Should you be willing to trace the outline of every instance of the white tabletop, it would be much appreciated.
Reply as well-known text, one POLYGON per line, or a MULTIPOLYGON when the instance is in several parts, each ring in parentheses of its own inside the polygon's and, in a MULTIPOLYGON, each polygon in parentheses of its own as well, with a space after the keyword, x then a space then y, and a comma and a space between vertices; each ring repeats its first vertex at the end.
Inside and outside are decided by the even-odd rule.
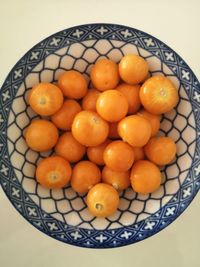
MULTIPOLYGON (((85 0, 36 0, 32 1, 22 0, 0 0, 0 7, 0 80, 0 87, 11 68, 25 52, 42 39, 60 30, 76 25, 98 22, 105 22, 121 24, 133 27, 149 33, 163 41, 176 51, 189 65, 200 81, 199 63, 200 59, 200 18, 199 14, 200 6, 200 0, 170 0, 166 1, 152 0, 134 0, 103 0, 99 1, 85 0)), ((195 267, 200 266, 199 260, 200 222, 200 195, 197 196, 185 212, 172 224, 158 234, 139 243, 122 248, 102 250, 90 250, 71 246, 55 240, 41 233, 27 222, 12 206, 2 190, 0 188, 0 205, 1 209, 0 224, 0 267, 23 267, 27 266, 32 267, 49 266, 47 267, 82 266, 92 267, 104 266, 127 267, 131 266, 166 267, 186 267, 190 266, 195 267)))

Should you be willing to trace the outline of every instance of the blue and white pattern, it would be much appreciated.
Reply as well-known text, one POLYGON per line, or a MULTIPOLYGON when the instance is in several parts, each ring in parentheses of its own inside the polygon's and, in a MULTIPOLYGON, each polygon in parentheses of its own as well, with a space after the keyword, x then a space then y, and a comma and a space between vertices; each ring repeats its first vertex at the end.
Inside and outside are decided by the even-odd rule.
POLYGON ((200 89, 199 84, 194 74, 184 61, 171 49, 155 38, 141 31, 123 26, 108 24, 91 24, 70 28, 55 34, 42 41, 34 47, 16 64, 4 83, 0 93, 0 155, 1 159, 0 166, 0 181, 3 189, 14 206, 30 223, 43 232, 61 241, 78 246, 93 248, 105 248, 122 246, 140 241, 160 231, 176 219, 187 207, 198 192, 200 185, 200 144, 199 140, 200 126, 198 122, 200 118, 200 89), (178 147, 177 160, 163 169, 163 180, 161 188, 153 194, 143 196, 135 193, 130 189, 122 192, 119 209, 113 216, 103 219, 98 219, 92 216, 87 210, 84 199, 71 190, 70 185, 61 190, 46 190, 36 183, 34 176, 35 166, 40 159, 52 153, 52 151, 39 154, 30 150, 26 145, 23 137, 24 131, 33 119, 37 117, 26 104, 27 95, 32 86, 42 81, 56 82, 59 74, 68 69, 76 69, 83 73, 87 79, 93 63, 101 57, 107 57, 118 62, 123 55, 129 53, 137 53, 146 59, 149 65, 151 75, 161 74, 166 76, 173 81, 179 90, 180 100, 177 109, 163 116, 160 134, 166 134, 174 139, 178 147))

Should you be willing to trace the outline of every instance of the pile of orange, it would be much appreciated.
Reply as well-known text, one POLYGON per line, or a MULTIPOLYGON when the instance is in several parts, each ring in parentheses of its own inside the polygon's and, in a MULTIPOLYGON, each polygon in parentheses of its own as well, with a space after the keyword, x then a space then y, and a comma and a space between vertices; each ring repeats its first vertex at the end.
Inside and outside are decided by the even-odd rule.
POLYGON ((86 202, 91 213, 96 216, 101 217, 109 216, 115 212, 119 203, 119 196, 118 191, 126 189, 131 185, 135 192, 143 194, 151 193, 158 189, 161 183, 161 173, 159 167, 169 163, 174 159, 176 152, 176 145, 170 137, 156 137, 160 127, 160 114, 168 112, 174 108, 178 101, 178 94, 177 90, 170 80, 163 76, 149 77, 148 63, 140 56, 130 54, 123 57, 119 64, 107 59, 100 59, 93 65, 90 76, 93 88, 88 89, 88 83, 82 74, 74 70, 67 71, 61 74, 56 85, 49 83, 41 83, 32 88, 28 100, 31 108, 44 118, 32 121, 25 133, 25 138, 28 146, 32 149, 39 152, 46 151, 54 148, 55 154, 40 161, 36 169, 36 179, 42 185, 51 189, 64 187, 70 182, 73 189, 80 194, 87 194, 86 202))

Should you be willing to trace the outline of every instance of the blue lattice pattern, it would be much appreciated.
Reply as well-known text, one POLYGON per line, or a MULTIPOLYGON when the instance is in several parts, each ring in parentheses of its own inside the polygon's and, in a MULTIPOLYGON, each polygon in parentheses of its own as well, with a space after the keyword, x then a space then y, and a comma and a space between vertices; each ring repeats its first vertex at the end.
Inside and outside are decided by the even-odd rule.
MULTIPOLYGON (((16 170, 20 171, 22 175, 21 183, 25 191, 29 193, 33 200, 52 216, 66 223, 91 229, 96 228, 104 229, 108 228, 110 229, 125 225, 134 223, 147 217, 154 212, 160 209, 161 206, 169 200, 181 185, 181 179, 177 179, 187 168, 180 168, 178 163, 175 173, 175 165, 168 166, 165 171, 165 176, 168 176, 168 181, 164 183, 158 192, 149 196, 136 195, 130 189, 123 192, 118 211, 115 215, 104 220, 96 219, 88 213, 83 197, 82 199, 69 187, 56 192, 45 189, 36 183, 34 176, 35 166, 38 161, 44 154, 38 154, 31 151, 25 144, 21 132, 30 122, 36 116, 26 104, 26 95, 32 86, 42 81, 55 82, 59 74, 67 69, 76 69, 88 75, 91 64, 96 61, 102 55, 117 61, 126 53, 134 52, 144 56, 149 63, 152 74, 163 73, 173 79, 180 89, 180 84, 173 74, 161 61, 157 59, 148 52, 133 45, 127 44, 123 42, 117 42, 118 48, 116 51, 116 42, 108 40, 96 40, 91 42, 76 43, 55 52, 39 63, 26 78, 19 90, 11 108, 8 129, 8 139, 13 145, 13 149, 10 149, 10 157, 16 170), (168 175, 171 168, 173 171, 173 176, 168 175), (10 138, 12 132, 15 132, 14 138, 10 138), (21 158, 21 164, 16 158, 21 158), (18 128, 18 135, 16 133, 18 128)), ((182 154, 179 152, 179 157, 186 155, 188 157, 187 147, 183 144, 189 145, 193 143, 195 136, 195 130, 191 128, 193 123, 191 123, 191 127, 186 123, 186 119, 192 116, 192 110, 190 105, 187 101, 183 110, 180 104, 175 114, 171 113, 165 116, 162 125, 164 133, 171 134, 174 139, 176 138, 174 131, 175 129, 180 136, 175 140, 178 144, 182 141, 182 154), (190 137, 190 141, 181 137, 186 130, 193 130, 194 139, 190 137), (182 123, 182 130, 180 127, 180 120, 182 123), (188 108, 187 112, 184 111, 187 106, 188 108)), ((191 153, 187 164, 190 166, 192 158, 191 153)), ((181 101, 185 99, 182 92, 181 101)))
POLYGON ((197 123, 199 116, 199 106, 200 98, 198 81, 183 60, 173 51, 156 39, 142 32, 119 25, 88 25, 72 28, 54 35, 41 42, 27 53, 17 64, 6 79, 1 91, 1 102, 2 108, 0 118, 0 146, 2 159, 0 169, 1 183, 6 193, 16 208, 26 219, 43 232, 64 242, 81 246, 92 247, 113 247, 128 244, 142 240, 162 229, 174 220, 188 205, 199 189, 199 177, 200 170, 198 137, 196 138, 200 131, 197 123), (80 198, 68 187, 61 191, 57 192, 45 190, 35 183, 34 176, 35 163, 42 157, 46 157, 46 153, 39 154, 32 152, 26 147, 22 135, 30 120, 36 117, 26 104, 27 91, 36 83, 43 81, 56 81, 59 74, 66 69, 76 68, 83 73, 88 74, 91 66, 99 57, 105 56, 117 61, 128 52, 137 53, 144 57, 149 63, 152 76, 161 73, 172 79, 179 89, 181 99, 177 110, 163 117, 161 134, 166 133, 172 136, 180 147, 177 161, 163 170, 163 184, 159 192, 144 197, 136 194, 129 190, 122 193, 121 203, 117 215, 100 222, 87 214, 84 198, 80 198))

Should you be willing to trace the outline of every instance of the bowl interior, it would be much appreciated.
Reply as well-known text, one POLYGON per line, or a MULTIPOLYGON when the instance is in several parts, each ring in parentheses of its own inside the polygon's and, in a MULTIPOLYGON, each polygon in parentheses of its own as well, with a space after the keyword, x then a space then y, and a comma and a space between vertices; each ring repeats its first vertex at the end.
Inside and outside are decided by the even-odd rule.
MULTIPOLYGON (((25 78, 13 100, 9 115, 7 130, 7 140, 9 156, 17 179, 33 201, 47 213, 58 220, 70 225, 88 229, 112 229, 134 224, 146 218, 155 213, 169 201, 179 189, 184 180, 186 179, 191 165, 195 150, 195 141, 196 137, 195 122, 193 111, 185 89, 170 68, 152 53, 139 47, 135 44, 117 40, 95 39, 70 44, 46 56, 25 78), (151 75, 165 75, 175 84, 179 92, 180 99, 177 107, 172 112, 165 114, 162 118, 160 135, 166 135, 173 138, 177 145, 177 157, 175 161, 163 168, 162 173, 162 184, 158 191, 152 194, 146 195, 135 194, 130 188, 122 192, 118 210, 114 215, 104 219, 98 219, 94 217, 88 212, 85 202, 85 196, 80 196, 72 190, 70 186, 60 190, 49 190, 42 187, 37 183, 34 177, 35 167, 40 159, 53 154, 53 151, 45 153, 37 153, 30 150, 27 146, 24 139, 24 131, 33 119, 38 117, 27 104, 27 96, 29 91, 32 87, 40 82, 56 82, 60 74, 66 70, 74 69, 80 71, 88 80, 92 64, 101 57, 106 57, 118 63, 122 56, 129 53, 133 53, 138 54, 145 58, 149 65, 151 75)), ((166 57, 170 58, 174 56, 167 52, 166 57)), ((37 57, 37 54, 32 54, 32 57, 37 57)), ((19 75, 16 71, 15 75, 19 75)))

